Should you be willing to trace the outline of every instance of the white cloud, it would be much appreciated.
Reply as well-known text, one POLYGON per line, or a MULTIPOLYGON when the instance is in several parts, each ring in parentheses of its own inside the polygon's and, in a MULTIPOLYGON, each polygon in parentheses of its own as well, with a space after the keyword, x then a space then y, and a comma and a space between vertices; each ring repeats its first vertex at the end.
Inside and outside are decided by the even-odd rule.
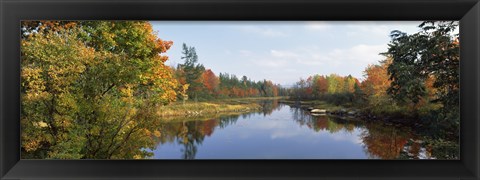
POLYGON ((287 33, 284 32, 277 29, 270 28, 270 27, 252 26, 243 26, 239 28, 241 30, 248 33, 252 33, 266 37, 283 37, 287 36, 287 33))
POLYGON ((280 50, 271 50, 271 57, 279 59, 284 59, 307 65, 331 65, 335 66, 344 65, 366 65, 378 62, 383 57, 379 53, 386 51, 387 47, 386 45, 370 45, 360 44, 358 45, 344 49, 334 49, 326 52, 318 47, 313 47, 299 48, 295 51, 287 50, 284 51, 280 50))
POLYGON ((337 49, 327 54, 327 58, 331 58, 334 62, 340 60, 345 62, 346 63, 362 64, 369 63, 375 63, 382 59, 382 56, 378 54, 387 50, 387 45, 369 45, 361 44, 352 47, 348 49, 337 49))
POLYGON ((304 68, 315 69, 315 73, 323 74, 327 75, 332 73, 336 73, 342 75, 346 75, 350 74, 360 79, 363 75, 364 68, 371 64, 376 64, 385 57, 378 54, 387 50, 387 45, 375 45, 359 44, 354 46, 346 48, 329 49, 325 49, 315 46, 303 47, 285 50, 278 50, 280 49, 271 50, 267 53, 262 53, 260 54, 249 51, 240 51, 253 65, 261 67, 265 67, 263 76, 270 75, 275 79, 276 78, 291 79, 289 80, 300 78, 296 76, 294 77, 288 74, 293 72, 307 76, 312 74, 303 74, 301 73, 307 69, 304 68), (282 72, 280 74, 276 72, 282 72))
POLYGON ((307 22, 307 26, 306 24, 305 27, 307 30, 314 31, 321 31, 326 30, 331 28, 331 24, 330 26, 327 22, 323 22, 318 21, 314 22, 307 22))
POLYGON ((362 36, 376 38, 380 37, 387 38, 388 38, 391 30, 388 26, 384 25, 361 24, 360 24, 352 24, 354 25, 350 25, 346 26, 351 30, 347 32, 347 36, 362 36))

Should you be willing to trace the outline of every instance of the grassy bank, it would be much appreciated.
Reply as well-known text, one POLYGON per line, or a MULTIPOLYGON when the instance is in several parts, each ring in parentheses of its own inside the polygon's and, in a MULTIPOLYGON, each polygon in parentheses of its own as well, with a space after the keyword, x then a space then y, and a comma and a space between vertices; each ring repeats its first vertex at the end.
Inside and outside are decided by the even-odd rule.
POLYGON ((331 104, 321 100, 305 100, 299 101, 283 99, 278 102, 294 106, 298 106, 301 108, 306 109, 312 107, 310 108, 319 109, 324 109, 331 112, 333 111, 337 111, 347 108, 344 106, 331 104))
POLYGON ((206 102, 189 102, 185 104, 179 103, 160 107, 157 114, 163 117, 174 116, 197 116, 207 114, 213 114, 229 112, 247 112, 256 110, 260 110, 262 107, 257 104, 253 103, 245 104, 228 104, 224 103, 206 102))
POLYGON ((181 102, 176 102, 166 106, 162 106, 158 108, 157 112, 159 116, 164 117, 177 117, 202 116, 219 114, 234 113, 242 113, 258 111, 263 108, 255 101, 263 100, 267 100, 282 99, 286 97, 256 97, 254 98, 242 98, 220 99, 214 100, 206 102, 197 102, 189 101, 184 104, 181 102))
POLYGON ((220 119, 230 117, 236 117, 240 116, 244 114, 253 113, 258 112, 256 111, 245 112, 243 111, 239 111, 235 112, 226 112, 216 113, 206 114, 208 113, 203 114, 187 116, 165 116, 160 119, 164 122, 179 122, 198 121, 205 121, 215 119, 219 120, 220 119))

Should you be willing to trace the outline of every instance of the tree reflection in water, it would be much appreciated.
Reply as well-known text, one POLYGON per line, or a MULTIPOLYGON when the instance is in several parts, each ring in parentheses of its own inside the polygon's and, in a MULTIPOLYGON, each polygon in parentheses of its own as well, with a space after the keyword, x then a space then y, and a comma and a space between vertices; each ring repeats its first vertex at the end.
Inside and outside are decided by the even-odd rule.
POLYGON ((429 159, 432 158, 431 153, 431 148, 421 146, 423 141, 419 139, 420 137, 415 135, 410 129, 397 127, 379 122, 372 123, 368 123, 354 119, 350 120, 343 119, 339 117, 327 116, 313 116, 309 113, 299 108, 295 108, 291 107, 292 119, 301 126, 305 126, 315 131, 315 132, 324 131, 331 133, 336 133, 340 131, 353 132, 357 128, 361 128, 362 132, 360 136, 362 140, 366 154, 368 154, 370 158, 375 159, 379 158, 382 159, 414 159, 425 158, 429 159))
POLYGON ((363 142, 369 154, 376 158, 387 159, 458 159, 459 150, 459 146, 450 142, 438 142, 432 141, 425 137, 418 135, 408 128, 395 127, 377 123, 366 123, 366 129, 362 134, 363 142))
MULTIPOLYGON (((342 117, 324 116, 312 116, 310 113, 299 108, 289 107, 292 120, 302 127, 306 127, 316 132, 326 132, 333 134, 344 132, 352 134, 354 132, 360 132, 359 137, 365 153, 368 158, 377 159, 404 159, 435 158, 432 154, 432 147, 427 147, 421 137, 412 132, 409 128, 403 128, 385 124, 380 122, 367 122, 356 119, 346 119, 342 117)), ((258 103, 264 108, 260 111, 233 115, 223 116, 207 119, 194 118, 190 120, 172 121, 166 122, 161 125, 161 130, 162 136, 158 138, 158 144, 172 143, 176 143, 183 146, 181 150, 183 159, 195 159, 199 146, 201 146, 205 138, 214 134, 216 129, 222 129, 235 124, 240 117, 244 119, 250 119, 250 116, 257 115, 267 116, 287 105, 281 104, 276 101, 262 101, 258 103)))
POLYGON ((434 142, 427 143, 426 138, 416 134, 410 128, 404 127, 397 127, 380 123, 365 123, 366 128, 361 135, 366 152, 373 158, 390 159, 457 159, 458 151, 459 149, 457 144, 445 144, 434 142))
POLYGON ((366 125, 367 131, 363 131, 361 135, 364 145, 365 149, 369 155, 373 158, 390 159, 395 159, 399 157, 399 155, 407 141, 411 137, 410 133, 406 130, 399 130, 395 127, 391 126, 387 126, 377 123, 368 123, 366 125))
POLYGON ((257 102, 262 106, 262 110, 257 112, 251 112, 242 114, 221 116, 217 118, 204 120, 200 119, 192 118, 188 120, 179 121, 167 122, 161 124, 161 130, 162 136, 158 138, 158 143, 162 144, 169 143, 177 142, 179 144, 183 145, 183 149, 181 149, 182 155, 182 159, 194 159, 198 149, 198 146, 201 146, 206 136, 211 136, 214 132, 216 128, 222 129, 228 126, 235 124, 240 117, 246 119, 255 114, 260 114, 264 116, 270 115, 274 110, 278 110, 281 106, 278 102, 278 100, 265 100, 257 102))

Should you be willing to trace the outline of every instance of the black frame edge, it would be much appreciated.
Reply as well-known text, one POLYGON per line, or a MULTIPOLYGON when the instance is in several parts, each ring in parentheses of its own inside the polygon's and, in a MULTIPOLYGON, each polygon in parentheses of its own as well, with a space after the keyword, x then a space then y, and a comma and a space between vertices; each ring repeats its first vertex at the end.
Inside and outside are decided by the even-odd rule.
MULTIPOLYGON (((0 88, 0 159, 4 158, 4 127, 3 123, 4 119, 3 114, 3 102, 5 101, 2 101, 3 97, 3 88, 0 88)), ((0 87, 3 87, 3 76, 4 76, 1 70, 4 65, 3 64, 3 58, 4 60, 3 53, 3 48, 4 44, 2 40, 0 43, 0 87)), ((3 0, 0 0, 0 39, 3 39, 3 26, 4 22, 3 13, 3 9, 4 5, 3 4, 3 0)), ((2 178, 5 174, 4 165, 4 161, 0 160, 0 178, 2 178)))
MULTIPOLYGON (((60 13, 65 15, 63 19, 95 19, 99 17, 106 19, 127 19, 138 20, 153 16, 151 4, 156 5, 155 1, 144 1, 136 2, 127 0, 110 1, 72 1, 42 0, 38 1, 22 0, 18 1, 0 0, 0 48, 0 86, 0 179, 33 178, 42 177, 46 179, 55 178, 67 178, 76 168, 62 167, 62 165, 82 164, 87 170, 77 172, 78 177, 91 178, 93 172, 98 174, 92 177, 111 178, 134 178, 126 171, 127 176, 115 177, 106 173, 98 172, 98 168, 113 165, 122 169, 129 169, 129 165, 148 164, 158 167, 163 167, 170 163, 176 168, 180 168, 186 164, 190 167, 210 165, 217 163, 233 165, 227 161, 215 161, 211 164, 207 161, 190 162, 168 161, 161 163, 150 161, 97 161, 91 168, 88 161, 67 161, 61 164, 57 161, 19 160, 19 152, 4 144, 21 144, 15 136, 20 130, 11 127, 17 125, 19 128, 19 122, 6 119, 19 118, 18 109, 19 102, 10 101, 19 95, 19 90, 8 85, 19 85, 19 77, 10 77, 19 71, 19 67, 12 67, 12 58, 18 57, 19 47, 18 36, 6 36, 19 32, 19 19, 31 19, 35 17, 39 19, 56 17, 60 12, 48 12, 39 8, 54 5, 64 6, 68 8, 60 13), (123 7, 132 5, 137 8, 146 8, 148 12, 141 12, 129 11, 119 16, 109 13, 110 11, 98 12, 106 8, 106 5, 113 5, 111 11, 118 11, 123 7), (39 9, 26 12, 16 12, 8 7, 23 7, 24 5, 39 9), (91 14, 87 13, 80 14, 75 8, 76 4, 82 7, 93 7, 87 11, 96 12, 91 14), (58 168, 65 171, 55 174, 50 174, 49 167, 58 168), (25 172, 33 167, 39 167, 43 171, 25 172), (7 26, 13 24, 17 26, 7 26)), ((448 169, 426 161, 414 163, 400 162, 398 164, 408 164, 419 169, 424 165, 438 168, 440 174, 448 175, 444 177, 437 176, 433 177, 423 175, 418 177, 422 179, 479 179, 480 165, 479 124, 480 78, 479 48, 480 42, 480 3, 476 0, 462 0, 458 1, 444 0, 394 0, 390 3, 377 0, 371 0, 359 5, 364 4, 399 5, 403 8, 413 4, 421 5, 435 4, 443 9, 448 8, 453 4, 458 3, 461 10, 455 9, 443 16, 450 20, 456 20, 461 19, 460 33, 475 34, 470 38, 460 40, 463 46, 461 55, 478 61, 460 64, 462 69, 470 69, 471 74, 465 79, 462 75, 463 82, 476 82, 475 86, 463 84, 461 92, 474 95, 474 97, 461 97, 461 102, 468 102, 461 108, 462 114, 474 112, 476 121, 466 124, 462 122, 462 140, 461 156, 472 153, 475 157, 471 159, 464 158, 460 161, 443 161, 439 163, 454 165, 453 171, 463 174, 462 176, 448 173, 448 169), (465 171, 460 170, 465 167, 465 171)), ((193 4, 208 9, 207 5, 223 4, 228 10, 208 12, 203 10, 195 10, 199 15, 193 19, 198 20, 254 20, 266 11, 259 11, 278 1, 266 0, 258 2, 247 1, 243 3, 235 0, 213 0, 197 1, 186 0, 178 2, 168 1, 159 1, 174 7, 166 12, 177 10, 179 6, 187 5, 189 11, 193 9, 193 4), (241 16, 241 11, 254 7, 254 13, 241 16), (240 8, 231 12, 226 12, 234 7, 235 3, 240 4, 240 8), (214 18, 216 13, 226 13, 226 16, 214 18)), ((275 20, 279 18, 289 20, 323 20, 328 19, 345 20, 350 16, 350 20, 374 19, 375 12, 366 13, 352 18, 349 13, 335 17, 327 14, 333 10, 324 12, 325 17, 319 18, 312 18, 312 8, 305 8, 309 11, 290 16, 282 15, 276 17, 267 15, 262 16, 264 20, 275 20)), ((334 7, 341 7, 343 3, 353 3, 349 0, 331 1, 314 1, 304 0, 293 3, 292 7, 301 8, 303 2, 312 5, 324 4, 334 7)), ((213 176, 195 169, 189 176, 170 176, 175 172, 181 172, 179 169, 168 173, 162 178, 189 179, 196 178, 209 179, 213 176)), ((290 176, 276 176, 272 173, 270 177, 261 176, 257 177, 246 175, 242 178, 263 179, 297 179, 295 172, 288 170, 279 174, 290 172, 290 176)), ((280 0, 270 11, 278 14, 280 10, 289 7, 289 0, 280 0)), ((166 15, 166 13, 159 13, 172 20, 192 19, 191 15, 187 14, 166 15)), ((395 20, 406 20, 419 18, 419 12, 399 17, 395 20)), ((381 168, 389 162, 371 161, 372 167, 381 168)), ((302 164, 291 160, 300 167, 315 165, 312 160, 302 164)), ((252 167, 247 167, 244 172, 262 174, 252 167)), ((340 161, 327 161, 332 163, 334 168, 342 168, 340 161)), ((434 19, 442 14, 429 15, 424 13, 428 19, 434 19)), ((378 20, 387 20, 395 15, 383 16, 378 20)), ((397 179, 414 178, 413 176, 404 176, 397 179)), ((259 160, 257 164, 270 165, 259 160)), ((318 178, 318 175, 313 177, 305 177, 303 179, 318 178)), ((212 165, 216 168, 222 168, 222 165, 212 165)), ((215 178, 229 178, 226 176, 218 176, 215 178)), ((359 165, 358 161, 348 162, 359 165)), ((364 179, 380 178, 372 176, 364 179)), ((206 170, 206 167, 200 167, 199 170, 206 170)), ((368 169, 360 167, 357 171, 368 169)), ((226 169, 232 171, 232 167, 226 169)), ((277 162, 283 164, 282 160, 277 162)))
POLYGON ((0 179, 5 178, 10 171, 15 167, 20 160, 20 145, 19 134, 20 130, 19 117, 19 101, 14 97, 20 97, 18 91, 20 90, 19 85, 19 66, 11 66, 12 61, 8 61, 12 55, 19 57, 19 48, 20 44, 19 39, 19 33, 20 23, 12 23, 16 25, 11 28, 12 21, 15 21, 15 14, 9 11, 6 7, 8 2, 4 0, 1 0, 1 31, 2 40, 1 45, 1 60, 0 69, 1 95, 0 99, 1 103, 0 115, 1 127, 1 143, 0 154, 1 168, 0 166, 1 174, 0 179), (12 52, 18 52, 18 54, 12 54, 12 52), (7 120, 9 119, 18 119, 16 120, 7 120), (18 45, 18 49, 14 47, 18 45), (14 87, 12 88, 4 88, 6 87, 14 87), (16 74, 17 76, 11 77, 16 74))
POLYGON ((425 20, 458 20, 479 0, 351 0, 227 0, 141 0, 137 1, 131 0, 88 0, 84 1, 78 0, 4 0, 5 4, 14 8, 19 6, 28 9, 21 14, 23 20, 42 19, 59 19, 58 13, 63 15, 60 19, 81 20, 101 19, 106 20, 121 20, 125 19, 132 20, 204 20, 309 20, 366 20, 370 19, 381 20, 411 20, 421 18, 425 20), (51 11, 51 6, 63 7, 51 11), (108 12, 123 11, 121 14, 108 12), (371 12, 367 9, 376 9, 371 12), (128 11, 125 7, 133 9, 128 11), (135 9, 142 9, 136 12, 135 9))
MULTIPOLYGON (((461 92, 465 94, 473 95, 473 97, 461 96, 461 107, 462 114, 475 114, 477 121, 468 121, 468 124, 464 123, 461 124, 461 157, 462 157, 462 154, 472 154, 477 157, 472 158, 461 158, 462 161, 467 169, 471 172, 474 177, 479 178, 480 166, 479 167, 480 162, 479 131, 480 125, 479 120, 480 114, 479 109, 480 95, 480 61, 479 63, 480 57, 479 49, 480 43, 480 2, 473 6, 460 21, 460 32, 461 46, 461 56, 466 56, 471 59, 475 59, 478 61, 469 61, 461 64, 461 69, 468 69, 468 72, 473 73, 466 76, 461 76, 464 80, 460 80, 464 82, 477 82, 474 87, 461 88, 461 92), (461 38, 462 33, 472 35, 468 38, 461 38), (468 106, 464 105, 468 104, 468 106)), ((465 85, 466 83, 460 84, 465 85)))

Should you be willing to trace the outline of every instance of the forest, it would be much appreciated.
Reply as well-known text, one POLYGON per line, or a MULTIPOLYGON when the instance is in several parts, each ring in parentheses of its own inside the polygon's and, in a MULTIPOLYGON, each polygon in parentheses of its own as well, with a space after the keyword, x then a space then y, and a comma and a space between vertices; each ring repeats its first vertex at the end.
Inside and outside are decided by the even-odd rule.
POLYGON ((426 130, 438 137, 458 140, 460 119, 459 114, 459 67, 460 63, 459 52, 459 35, 452 32, 459 26, 454 22, 424 22, 418 26, 423 30, 417 33, 409 35, 400 31, 392 31, 390 35, 392 39, 386 52, 379 52, 386 57, 377 64, 370 65, 364 69, 364 79, 361 83, 357 78, 350 76, 343 77, 336 74, 326 75, 314 75, 298 81, 292 91, 291 97, 303 100, 323 100, 332 104, 357 107, 362 109, 365 113, 380 116, 414 120, 414 122, 404 120, 404 123, 416 123, 428 126, 426 130))
POLYGON ((284 87, 268 79, 258 80, 210 69, 202 64, 195 47, 182 44, 182 62, 173 67, 165 65, 169 58, 165 54, 172 46, 183 43, 160 39, 148 21, 21 21, 21 155, 23 159, 141 159, 151 157, 153 153, 146 149, 155 149, 159 141, 165 141, 165 116, 205 115, 204 113, 261 111, 265 106, 252 103, 247 99, 280 98, 289 101, 320 102, 360 111, 368 117, 374 116, 378 119, 394 119, 402 125, 415 127, 435 141, 441 141, 458 146, 460 120, 459 99, 459 35, 454 33, 458 26, 458 22, 428 21, 421 23, 419 32, 410 35, 396 29, 390 33, 391 40, 384 52, 379 52, 385 59, 364 69, 364 77, 343 76, 336 74, 313 74, 308 77, 303 77, 292 87, 284 87))

